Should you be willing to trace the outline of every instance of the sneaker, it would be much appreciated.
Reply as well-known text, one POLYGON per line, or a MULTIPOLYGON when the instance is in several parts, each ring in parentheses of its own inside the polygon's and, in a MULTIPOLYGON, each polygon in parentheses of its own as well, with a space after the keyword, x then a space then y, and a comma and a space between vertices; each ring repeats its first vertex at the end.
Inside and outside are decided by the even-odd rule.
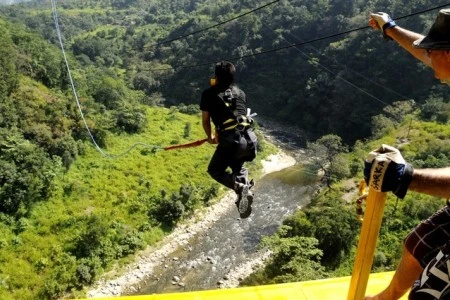
POLYGON ((239 213, 241 218, 245 218, 249 217, 252 211, 252 204, 254 196, 253 195, 249 190, 250 186, 245 184, 240 183, 238 187, 238 189, 237 193, 238 197, 236 203, 238 210, 239 213))

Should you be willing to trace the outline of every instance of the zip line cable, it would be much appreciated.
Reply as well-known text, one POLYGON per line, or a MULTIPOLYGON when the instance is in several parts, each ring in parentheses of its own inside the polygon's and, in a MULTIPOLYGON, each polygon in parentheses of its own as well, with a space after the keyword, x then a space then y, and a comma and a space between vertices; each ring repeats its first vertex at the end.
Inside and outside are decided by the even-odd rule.
POLYGON ((201 140, 183 145, 175 145, 167 147, 163 147, 154 145, 151 145, 140 142, 135 143, 129 148, 125 151, 119 154, 115 155, 111 155, 102 150, 96 141, 88 125, 83 112, 81 106, 76 90, 75 85, 71 73, 70 67, 67 58, 63 43, 58 20, 58 16, 56 6, 56 0, 51 0, 52 9, 52 13, 58 39, 63 55, 64 60, 68 73, 68 75, 79 112, 82 119, 85 127, 96 149, 104 156, 108 158, 118 158, 127 154, 132 150, 138 146, 143 146, 148 148, 152 148, 152 151, 163 150, 169 150, 177 148, 195 147, 203 144, 205 140, 201 140))
MULTIPOLYGON (((339 75, 322 64, 318 62, 317 61, 317 65, 318 65, 325 70, 344 82, 375 100, 383 104, 388 105, 390 105, 368 92, 360 88, 351 82, 339 75)), ((295 49, 308 59, 311 59, 312 57, 308 55, 298 48, 296 47, 293 49, 295 49)), ((288 43, 290 42, 281 35, 282 39, 286 42, 288 43)), ((263 24, 266 28, 273 30, 273 29, 263 24)))
MULTIPOLYGON (((333 71, 322 64, 318 62, 317 64, 322 68, 336 77, 336 78, 341 80, 346 83, 352 87, 365 94, 371 98, 387 106, 389 105, 389 104, 367 91, 359 87, 341 76, 333 71)), ((309 59, 313 58, 298 48, 296 46, 294 49, 301 53, 302 55, 308 59, 309 59)), ((264 24, 263 25, 263 26, 271 30, 275 33, 276 33, 273 29, 264 24)), ((281 38, 288 43, 290 42, 282 36, 281 34, 281 38)))
MULTIPOLYGON (((402 98, 407 99, 409 98, 395 91, 390 88, 375 81, 369 78, 363 74, 357 71, 350 68, 346 65, 341 63, 335 58, 331 59, 332 58, 327 57, 335 63, 349 71, 354 74, 373 84, 402 98)), ((317 48, 312 45, 308 45, 315 53, 324 56, 326 55, 321 54, 317 48)), ((291 33, 286 33, 290 36, 298 41, 302 41, 302 40, 291 33)), ((276 33, 276 31, 268 26, 264 24, 262 25, 266 27, 275 33, 276 33)), ((281 36, 284 40, 290 44, 290 42, 285 39, 281 33, 281 36)), ((295 49, 299 50, 300 49, 296 47, 295 49)))
POLYGON ((255 12, 271 5, 280 1, 281 0, 276 0, 259 7, 258 7, 247 12, 227 20, 208 27, 195 31, 189 34, 184 35, 171 39, 165 40, 161 42, 154 44, 146 46, 144 46, 144 48, 155 47, 164 44, 170 43, 174 41, 180 40, 185 38, 208 30, 225 24, 230 22, 247 15, 255 12))
MULTIPOLYGON (((53 18, 58 39, 62 52, 72 89, 77 105, 79 111, 85 127, 93 143, 98 151, 104 156, 110 158, 116 158, 124 155, 130 152, 131 150, 140 145, 152 148, 155 150, 160 149, 165 149, 164 147, 146 144, 139 142, 132 145, 129 149, 122 153, 117 155, 111 155, 103 151, 96 141, 88 125, 83 112, 81 106, 72 76, 70 68, 65 51, 59 24, 56 4, 56 0, 51 0, 53 18)), ((360 27, 330 35, 320 37, 306 41, 300 42, 277 48, 271 49, 257 53, 244 55, 226 59, 232 61, 258 56, 308 44, 310 43, 327 39, 369 28, 369 26, 360 27)), ((276 0, 262 6, 228 20, 178 38, 179 39, 219 26, 251 13, 280 1, 281 0, 276 0)), ((428 9, 423 10, 393 19, 397 20, 424 13, 444 7, 449 6, 450 3, 438 6, 428 9)), ((190 68, 213 64, 214 62, 207 62, 209 63, 204 63, 192 65, 182 65, 177 68, 190 68)), ((172 70, 175 68, 171 67, 172 68, 163 68, 150 70, 155 71, 172 70)), ((175 39, 160 42, 159 44, 175 41, 175 39)), ((384 102, 375 97, 376 101, 384 102)), ((350 82, 346 82, 352 85, 350 82)))
MULTIPOLYGON (((370 25, 360 27, 344 31, 329 35, 323 36, 313 39, 302 42, 296 43, 281 47, 270 49, 256 53, 239 56, 228 58, 224 60, 235 61, 248 58, 276 52, 294 47, 301 46, 307 44, 340 36, 366 29, 370 28, 370 25)), ((208 62, 196 64, 188 65, 184 65, 167 68, 150 69, 150 71, 163 71, 176 69, 200 67, 202 66, 215 64, 216 61, 212 62, 208 62)), ((397 18, 393 18, 393 20, 398 20, 410 17, 415 15, 422 14, 428 12, 445 7, 450 5, 450 3, 442 5, 420 11, 406 15, 397 18)))
MULTIPOLYGON (((330 69, 318 62, 317 61, 317 65, 318 65, 326 71, 330 73, 335 76, 335 78, 339 79, 366 95, 372 99, 381 103, 385 105, 385 106, 389 106, 390 104, 380 99, 374 95, 367 91, 359 87, 353 83, 349 81, 330 69)), ((309 59, 313 58, 299 49, 299 48, 295 47, 294 49, 301 53, 302 55, 308 59, 309 59)), ((275 33, 277 33, 273 29, 263 23, 262 23, 264 27, 265 27, 271 30, 275 33)), ((355 124, 359 124, 356 122, 351 119, 347 119, 347 121, 355 124)), ((384 111, 394 117, 396 117, 397 116, 388 111, 384 111)), ((287 39, 284 38, 282 34, 281 33, 281 38, 288 43, 287 39)), ((359 74, 358 72, 354 71, 354 72, 359 74)), ((296 37, 291 34, 291 36, 296 37)), ((371 83, 372 81, 368 79, 371 83)), ((402 96, 402 97, 406 98, 407 97, 402 96)))
MULTIPOLYGON (((361 92, 368 96, 374 100, 379 102, 387 106, 390 105, 374 95, 363 89, 362 89, 351 82, 347 80, 341 76, 320 63, 316 63, 322 68, 336 77, 335 78, 339 79, 361 92)), ((293 49, 295 49, 308 59, 311 59, 312 57, 302 51, 298 48, 297 47, 293 49)), ((350 117, 347 121, 355 124, 359 124, 360 123, 353 121, 350 117)), ((266 25, 262 23, 264 27, 265 27, 276 33, 273 29, 266 25)), ((286 42, 288 43, 290 42, 285 39, 281 34, 281 38, 286 42)))
POLYGON ((84 124, 87 131, 92 141, 97 149, 98 150, 105 156, 110 156, 102 150, 97 143, 90 130, 85 119, 84 114, 81 108, 81 106, 75 87, 66 55, 62 41, 62 39, 59 26, 55 0, 51 0, 52 10, 53 17, 56 29, 57 36, 61 47, 63 56, 67 70, 68 70, 68 74, 72 89, 77 105, 79 111, 84 124))

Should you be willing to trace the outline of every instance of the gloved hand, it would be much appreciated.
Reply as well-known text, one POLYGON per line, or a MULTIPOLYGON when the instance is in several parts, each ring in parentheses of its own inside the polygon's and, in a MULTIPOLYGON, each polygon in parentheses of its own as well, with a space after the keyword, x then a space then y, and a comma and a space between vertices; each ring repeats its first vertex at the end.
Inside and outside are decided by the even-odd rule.
POLYGON ((403 199, 412 180, 413 169, 412 165, 406 162, 402 156, 399 150, 391 146, 383 144, 380 148, 369 153, 365 161, 364 175, 367 185, 380 192, 386 192, 391 191, 399 198, 403 199))
POLYGON ((371 27, 382 31, 384 38, 388 39, 392 39, 390 37, 386 35, 385 31, 389 28, 395 27, 397 25, 396 24, 388 14, 383 12, 378 12, 376 13, 371 13, 371 19, 369 20, 369 24, 371 27))

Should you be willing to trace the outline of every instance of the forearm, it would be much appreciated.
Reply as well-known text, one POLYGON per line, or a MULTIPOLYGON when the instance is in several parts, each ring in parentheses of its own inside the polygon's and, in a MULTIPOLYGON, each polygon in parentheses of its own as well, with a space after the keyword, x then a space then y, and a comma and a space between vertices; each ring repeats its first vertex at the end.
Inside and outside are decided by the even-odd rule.
POLYGON ((203 128, 205 133, 209 140, 212 136, 212 128, 210 123, 208 122, 203 122, 203 128))
POLYGON ((424 63, 429 66, 431 66, 431 61, 429 58, 425 49, 421 49, 413 47, 413 42, 423 37, 423 35, 403 28, 399 26, 397 26, 386 29, 385 33, 416 58, 424 63))
POLYGON ((208 141, 211 141, 212 137, 212 131, 210 115, 208 111, 202 111, 202 124, 205 134, 207 135, 208 141))
POLYGON ((409 187, 409 190, 430 195, 438 197, 446 198, 446 199, 450 197, 450 166, 449 168, 431 169, 415 169, 413 173, 413 178, 411 183, 409 187))

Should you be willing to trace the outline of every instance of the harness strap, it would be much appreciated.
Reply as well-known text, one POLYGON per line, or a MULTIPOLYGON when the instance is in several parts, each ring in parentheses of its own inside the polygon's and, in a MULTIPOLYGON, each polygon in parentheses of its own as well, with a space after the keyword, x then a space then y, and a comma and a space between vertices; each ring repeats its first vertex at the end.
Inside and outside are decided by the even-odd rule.
POLYGON ((243 131, 249 128, 251 125, 247 117, 240 115, 233 119, 231 118, 225 121, 222 125, 225 125, 230 124, 232 125, 222 128, 220 129, 225 131, 235 129, 239 131, 243 131))
POLYGON ((247 116, 243 115, 238 115, 236 108, 236 101, 239 96, 239 90, 234 86, 232 86, 219 95, 219 98, 221 98, 225 105, 235 117, 234 118, 230 118, 225 121, 220 125, 218 129, 222 131, 232 130, 234 129, 241 132, 251 127, 253 120, 251 118, 257 114, 250 114, 250 109, 247 109, 247 116))

